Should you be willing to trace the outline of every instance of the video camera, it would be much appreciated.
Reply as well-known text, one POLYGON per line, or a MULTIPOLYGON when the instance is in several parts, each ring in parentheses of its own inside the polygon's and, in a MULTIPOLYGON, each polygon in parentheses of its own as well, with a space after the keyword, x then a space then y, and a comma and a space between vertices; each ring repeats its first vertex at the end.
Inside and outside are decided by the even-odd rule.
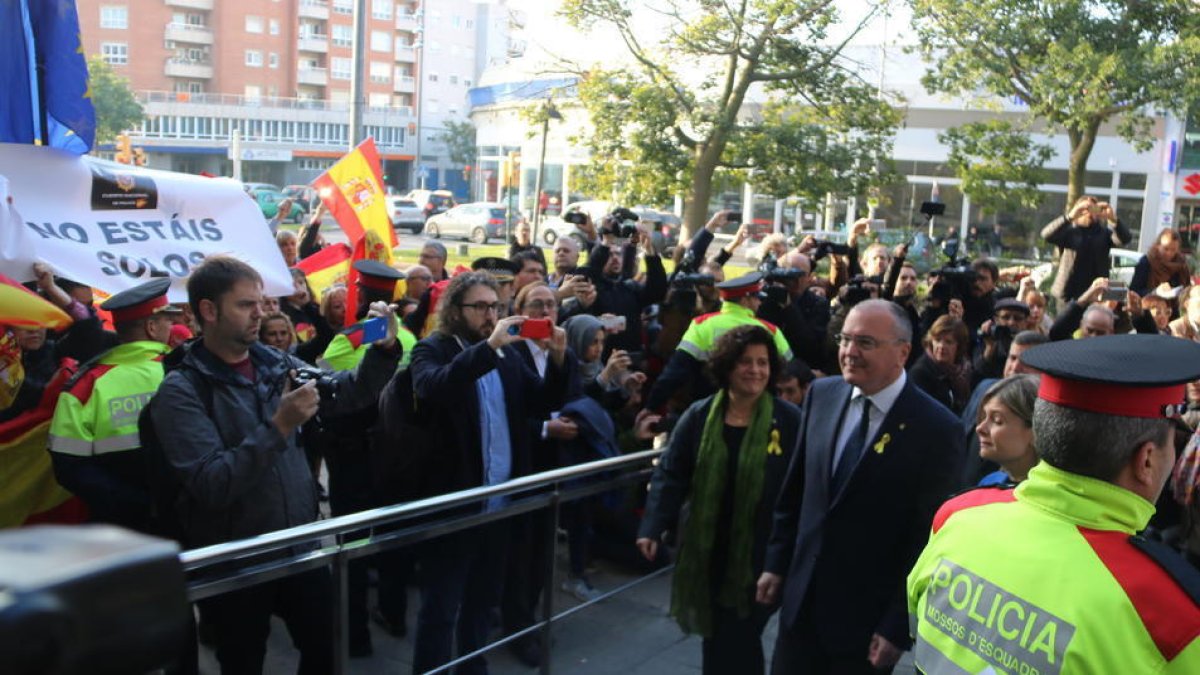
POLYGON ((616 207, 604 220, 604 224, 601 230, 601 234, 609 234, 620 239, 630 239, 637 231, 637 224, 639 217, 636 213, 626 207, 616 207))
POLYGON ((820 260, 830 255, 849 255, 854 249, 848 245, 836 243, 828 240, 815 240, 816 248, 811 251, 809 255, 814 264, 820 260))
POLYGON ((573 210, 566 213, 562 217, 563 221, 572 224, 576 226, 580 226, 587 222, 588 216, 582 212, 577 210, 573 210))
POLYGON ((946 302, 952 299, 958 299, 962 300, 970 296, 977 275, 968 259, 963 258, 953 261, 940 269, 932 270, 929 274, 937 276, 937 280, 930 289, 928 297, 946 302))
POLYGON ((839 301, 843 306, 850 308, 865 300, 871 299, 873 290, 872 288, 875 284, 862 274, 855 276, 848 281, 846 285, 841 288, 838 295, 839 301))

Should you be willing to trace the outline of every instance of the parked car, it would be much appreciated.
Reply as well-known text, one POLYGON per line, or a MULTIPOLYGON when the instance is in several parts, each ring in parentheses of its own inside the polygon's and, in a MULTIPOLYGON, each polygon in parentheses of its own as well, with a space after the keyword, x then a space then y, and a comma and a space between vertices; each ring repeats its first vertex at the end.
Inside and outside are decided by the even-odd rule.
MULTIPOLYGON (((635 206, 630 209, 638 214, 641 220, 653 223, 653 231, 658 233, 662 238, 662 248, 668 249, 677 245, 682 220, 672 213, 643 206, 635 206)), ((540 237, 545 244, 552 246, 559 237, 568 236, 575 238, 582 248, 586 248, 586 236, 573 224, 564 220, 561 216, 551 216, 543 219, 539 226, 540 237)), ((613 210, 612 202, 597 200, 589 200, 568 204, 562 213, 580 212, 588 214, 598 226, 603 217, 613 210)))
POLYGON ((505 209, 503 204, 491 202, 475 202, 456 206, 443 213, 430 217, 425 223, 424 231, 426 235, 435 239, 445 236, 466 238, 477 244, 485 244, 490 238, 503 238, 505 228, 505 209))
POLYGON ((251 194, 259 190, 268 190, 276 192, 281 192, 280 188, 273 184, 263 183, 247 182, 243 184, 243 188, 246 192, 251 194))
POLYGON ((387 197, 388 209, 394 230, 407 229, 414 234, 420 234, 425 225, 426 219, 423 207, 413 200, 400 197, 391 197, 387 197))
POLYGON ((1110 249, 1110 280, 1123 282, 1127 287, 1131 282, 1136 266, 1143 254, 1136 251, 1125 249, 1110 249))
POLYGON ((426 219, 432 216, 446 212, 458 205, 452 193, 447 190, 414 189, 403 197, 416 202, 423 210, 426 219))
MULTIPOLYGON (((279 203, 288 198, 280 190, 258 189, 250 193, 257 203, 265 218, 270 219, 277 215, 279 208, 279 203)), ((284 222, 301 223, 306 219, 308 211, 302 201, 293 200, 291 209, 284 222)))

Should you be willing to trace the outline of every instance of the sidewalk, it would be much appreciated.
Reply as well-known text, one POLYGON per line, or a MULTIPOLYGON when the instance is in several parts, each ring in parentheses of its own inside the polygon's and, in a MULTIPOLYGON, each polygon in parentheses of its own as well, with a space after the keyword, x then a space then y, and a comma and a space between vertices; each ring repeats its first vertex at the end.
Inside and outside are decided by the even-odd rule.
MULTIPOLYGON (((701 672, 700 638, 684 636, 669 615, 670 575, 654 579, 553 624, 552 672, 573 675, 693 675, 701 672)), ((375 654, 369 658, 351 660, 349 672, 366 675, 410 673, 412 646, 419 598, 415 589, 409 589, 409 635, 402 639, 393 638, 371 625, 375 654)), ((295 673, 297 664, 296 653, 283 623, 277 619, 273 621, 264 672, 275 674, 295 673)), ((503 647, 487 658, 492 675, 511 675, 535 673, 538 669, 525 667, 503 647)), ((591 581, 602 591, 631 581, 634 577, 602 565, 591 581)), ((215 674, 220 672, 211 650, 201 648, 201 672, 215 674)), ((579 604, 571 597, 556 588, 553 592, 556 612, 579 604)), ((768 660, 775 638, 778 621, 772 619, 764 634, 764 645, 768 660)), ((911 657, 907 655, 894 672, 900 675, 912 674, 911 657)))

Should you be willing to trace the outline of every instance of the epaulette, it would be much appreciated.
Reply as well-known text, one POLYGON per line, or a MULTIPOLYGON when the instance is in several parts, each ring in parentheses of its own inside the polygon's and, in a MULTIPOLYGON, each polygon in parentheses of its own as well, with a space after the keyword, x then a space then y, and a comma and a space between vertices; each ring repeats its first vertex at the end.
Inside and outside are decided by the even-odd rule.
POLYGON ((1200 572, 1186 559, 1175 550, 1166 544, 1137 535, 1129 536, 1129 543, 1158 565, 1167 575, 1171 577, 1192 600, 1195 604, 1200 605, 1200 572))

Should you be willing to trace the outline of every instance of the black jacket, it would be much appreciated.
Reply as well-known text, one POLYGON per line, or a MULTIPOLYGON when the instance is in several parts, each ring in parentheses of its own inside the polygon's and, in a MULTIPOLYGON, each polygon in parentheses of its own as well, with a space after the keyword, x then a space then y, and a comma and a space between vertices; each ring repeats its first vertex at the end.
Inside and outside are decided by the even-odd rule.
MULTIPOLYGON (((308 367, 299 360, 258 342, 249 348, 256 376, 253 384, 207 350, 200 339, 174 350, 164 362, 166 376, 154 398, 151 410, 154 429, 166 458, 169 474, 181 487, 175 504, 185 546, 196 547, 238 539, 311 522, 318 517, 316 484, 296 434, 284 438, 270 420, 278 407, 288 369, 308 367), (209 384, 207 391, 198 391, 191 378, 201 378, 209 384)), ((392 354, 370 347, 356 370, 328 374, 336 384, 337 397, 322 399, 321 414, 360 409, 376 399, 396 368, 400 352, 392 354)))
MULTIPOLYGON (((644 285, 630 279, 614 280, 603 276, 603 270, 611 251, 605 246, 595 246, 589 256, 588 265, 589 273, 595 284, 597 293, 595 301, 586 309, 580 307, 573 313, 585 313, 597 316, 607 313, 626 317, 626 329, 622 332, 609 336, 605 350, 620 349, 628 351, 641 351, 643 347, 641 314, 643 308, 662 301, 667 292, 667 278, 660 256, 645 256, 646 278, 644 285)), ((569 316, 560 316, 560 322, 564 321, 569 316)))
POLYGON ((514 348, 506 347, 498 352, 481 341, 463 348, 455 337, 437 331, 414 346, 410 366, 418 410, 423 410, 429 424, 429 448, 416 449, 425 453, 426 491, 428 495, 441 494, 483 485, 484 480, 480 430, 480 405, 475 382, 492 370, 498 370, 504 388, 512 455, 511 477, 529 475, 534 469, 528 420, 535 418, 545 420, 551 411, 561 407, 567 391, 567 371, 548 360, 545 382, 528 366, 514 348))
POLYGON ((923 353, 908 370, 911 381, 919 388, 950 411, 957 414, 961 412, 967 403, 966 397, 961 400, 956 399, 948 377, 939 365, 932 360, 927 353, 923 353))
POLYGON ((1079 227, 1071 223, 1065 215, 1054 219, 1042 229, 1041 235, 1047 242, 1057 246, 1061 253, 1056 276, 1052 288, 1052 294, 1062 302, 1076 298, 1086 291, 1096 277, 1108 277, 1110 270, 1110 249, 1128 244, 1132 237, 1129 228, 1120 222, 1111 225, 1106 221, 1099 222, 1089 227, 1079 227))

